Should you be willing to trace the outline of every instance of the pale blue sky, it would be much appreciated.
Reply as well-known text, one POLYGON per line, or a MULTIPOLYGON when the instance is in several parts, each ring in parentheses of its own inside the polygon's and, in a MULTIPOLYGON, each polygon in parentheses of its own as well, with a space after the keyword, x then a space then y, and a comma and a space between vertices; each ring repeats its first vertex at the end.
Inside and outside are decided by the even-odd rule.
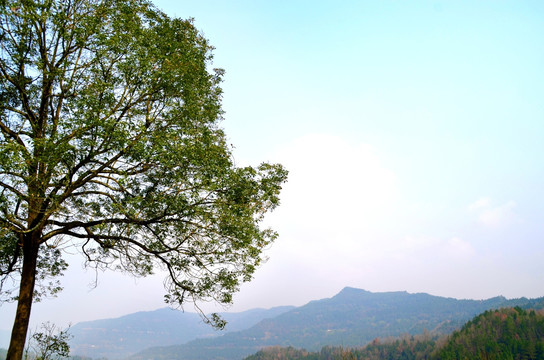
MULTIPOLYGON (((225 127, 240 164, 279 160, 291 171, 281 207, 266 220, 281 236, 267 252, 270 259, 236 297, 232 311, 279 305, 301 305, 310 300, 331 296, 347 285, 374 291, 404 290, 461 298, 544 296, 544 70, 544 1, 165 1, 154 2, 171 16, 195 17, 195 23, 216 48, 214 66, 226 69, 224 88, 225 127)), ((139 310, 151 310, 162 306, 161 278, 136 280, 109 273, 101 275, 99 287, 90 293, 87 286, 93 274, 82 275, 77 261, 65 278, 66 291, 34 308, 35 321, 56 320, 63 322, 117 316, 139 310)), ((1 317, 11 319, 11 308, 3 305, 1 317)))

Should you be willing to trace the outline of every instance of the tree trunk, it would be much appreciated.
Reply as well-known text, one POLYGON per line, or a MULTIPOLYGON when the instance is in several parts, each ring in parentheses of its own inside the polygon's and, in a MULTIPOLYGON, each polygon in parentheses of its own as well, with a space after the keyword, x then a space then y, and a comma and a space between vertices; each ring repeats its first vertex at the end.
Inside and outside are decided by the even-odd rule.
POLYGON ((7 353, 6 360, 22 360, 30 318, 33 295, 36 277, 38 252, 39 246, 39 238, 34 234, 28 234, 23 241, 23 264, 21 276, 18 301, 15 320, 13 326, 9 348, 7 353))

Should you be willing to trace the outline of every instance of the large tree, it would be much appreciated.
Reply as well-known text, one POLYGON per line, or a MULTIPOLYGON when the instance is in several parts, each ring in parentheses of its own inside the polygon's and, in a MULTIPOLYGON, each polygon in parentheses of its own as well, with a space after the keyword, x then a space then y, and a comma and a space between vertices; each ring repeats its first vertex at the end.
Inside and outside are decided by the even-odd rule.
POLYGON ((211 299, 227 305, 242 281, 248 281, 262 258, 262 251, 276 236, 275 232, 260 226, 263 215, 278 205, 278 196, 287 172, 279 165, 264 163, 257 167, 237 167, 219 123, 222 119, 220 82, 223 71, 211 68, 212 48, 191 21, 168 17, 144 0, 0 0, 0 270, 3 299, 12 298, 18 302, 7 360, 21 359, 28 327, 32 302, 39 296, 56 292, 59 288, 51 279, 66 268, 61 252, 68 247, 79 247, 88 265, 125 271, 138 276, 150 275, 157 268, 166 272, 166 300, 172 304, 211 299))

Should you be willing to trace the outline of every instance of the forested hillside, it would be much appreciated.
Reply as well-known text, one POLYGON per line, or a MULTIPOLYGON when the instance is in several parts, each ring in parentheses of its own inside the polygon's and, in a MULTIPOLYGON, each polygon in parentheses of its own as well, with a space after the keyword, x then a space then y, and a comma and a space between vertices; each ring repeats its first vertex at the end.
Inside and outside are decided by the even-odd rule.
POLYGON ((362 348, 348 349, 341 347, 323 347, 319 352, 310 352, 301 349, 274 347, 266 348, 246 358, 246 360, 337 360, 354 359, 377 360, 416 360, 425 359, 440 360, 481 359, 544 360, 544 311, 525 310, 516 307, 484 312, 463 326, 461 330, 439 338, 431 337, 428 333, 417 336, 406 336, 397 339, 381 341, 376 339, 370 344, 362 348))
POLYGON ((524 310, 517 307, 486 312, 476 317, 465 325, 460 331, 454 332, 447 344, 439 352, 438 358, 443 360, 470 358, 475 359, 544 359, 544 311, 524 310))

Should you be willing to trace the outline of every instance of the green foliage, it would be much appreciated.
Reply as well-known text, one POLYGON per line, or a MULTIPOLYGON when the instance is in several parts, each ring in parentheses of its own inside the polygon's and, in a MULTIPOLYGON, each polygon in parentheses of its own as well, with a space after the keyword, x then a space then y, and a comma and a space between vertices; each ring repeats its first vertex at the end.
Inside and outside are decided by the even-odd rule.
MULTIPOLYGON (((229 304, 241 281, 248 281, 261 260, 261 250, 277 237, 275 232, 258 227, 264 214, 278 205, 278 195, 287 173, 280 165, 264 164, 257 167, 236 168, 219 122, 222 118, 220 82, 223 70, 207 71, 212 60, 211 45, 194 27, 192 20, 171 19, 144 0, 117 1, 61 0, 6 1, 0 9, 0 222, 0 270, 3 291, 11 291, 6 279, 20 275, 23 259, 22 245, 31 238, 39 248, 37 274, 44 286, 35 296, 58 292, 58 285, 45 280, 60 275, 66 267, 60 251, 68 246, 80 246, 89 265, 125 271, 138 276, 149 275, 158 268, 168 273, 166 302, 179 305, 189 300, 212 299, 229 304)), ((223 325, 219 319, 211 318, 216 325, 223 325)))
POLYGON ((515 307, 486 312, 476 317, 453 334, 446 346, 439 351, 437 358, 442 359, 524 359, 544 359, 544 315, 533 310, 524 310, 519 307, 515 307))
POLYGON ((41 325, 41 331, 32 333, 29 348, 26 353, 25 359, 42 360, 47 360, 67 358, 69 356, 70 348, 67 342, 70 340, 69 329, 57 330, 55 325, 50 323, 46 323, 41 325))
POLYGON ((249 356, 244 359, 246 360, 290 360, 309 359, 309 352, 303 349, 298 349, 291 347, 283 347, 275 346, 273 347, 268 347, 264 349, 259 351, 255 354, 249 356))
POLYGON ((244 359, 247 360, 290 360, 294 359, 299 360, 353 360, 361 359, 370 360, 381 360, 385 359, 398 360, 421 360, 429 358, 436 345, 435 340, 410 337, 401 339, 387 341, 382 343, 377 338, 370 344, 362 348, 349 348, 330 346, 323 347, 320 351, 314 352, 288 347, 284 348, 278 347, 271 347, 261 350, 255 354, 244 359))
MULTIPOLYGON (((174 306, 207 299, 228 305, 241 283, 249 280, 262 259, 261 251, 277 237, 274 231, 259 227, 264 215, 279 204, 279 194, 287 173, 281 165, 264 163, 256 167, 236 167, 220 123, 222 119, 220 82, 224 71, 211 69, 213 48, 189 20, 170 18, 145 0, 5 0, 0 2, 0 289, 4 300, 16 299, 18 303, 13 358, 20 359, 28 325, 32 301, 59 292, 60 286, 54 279, 66 269, 61 252, 69 247, 79 247, 90 267, 124 271, 137 276, 146 276, 159 269, 167 272, 165 300, 174 306)), ((218 327, 225 326, 221 319, 212 315, 208 320, 218 327)))

